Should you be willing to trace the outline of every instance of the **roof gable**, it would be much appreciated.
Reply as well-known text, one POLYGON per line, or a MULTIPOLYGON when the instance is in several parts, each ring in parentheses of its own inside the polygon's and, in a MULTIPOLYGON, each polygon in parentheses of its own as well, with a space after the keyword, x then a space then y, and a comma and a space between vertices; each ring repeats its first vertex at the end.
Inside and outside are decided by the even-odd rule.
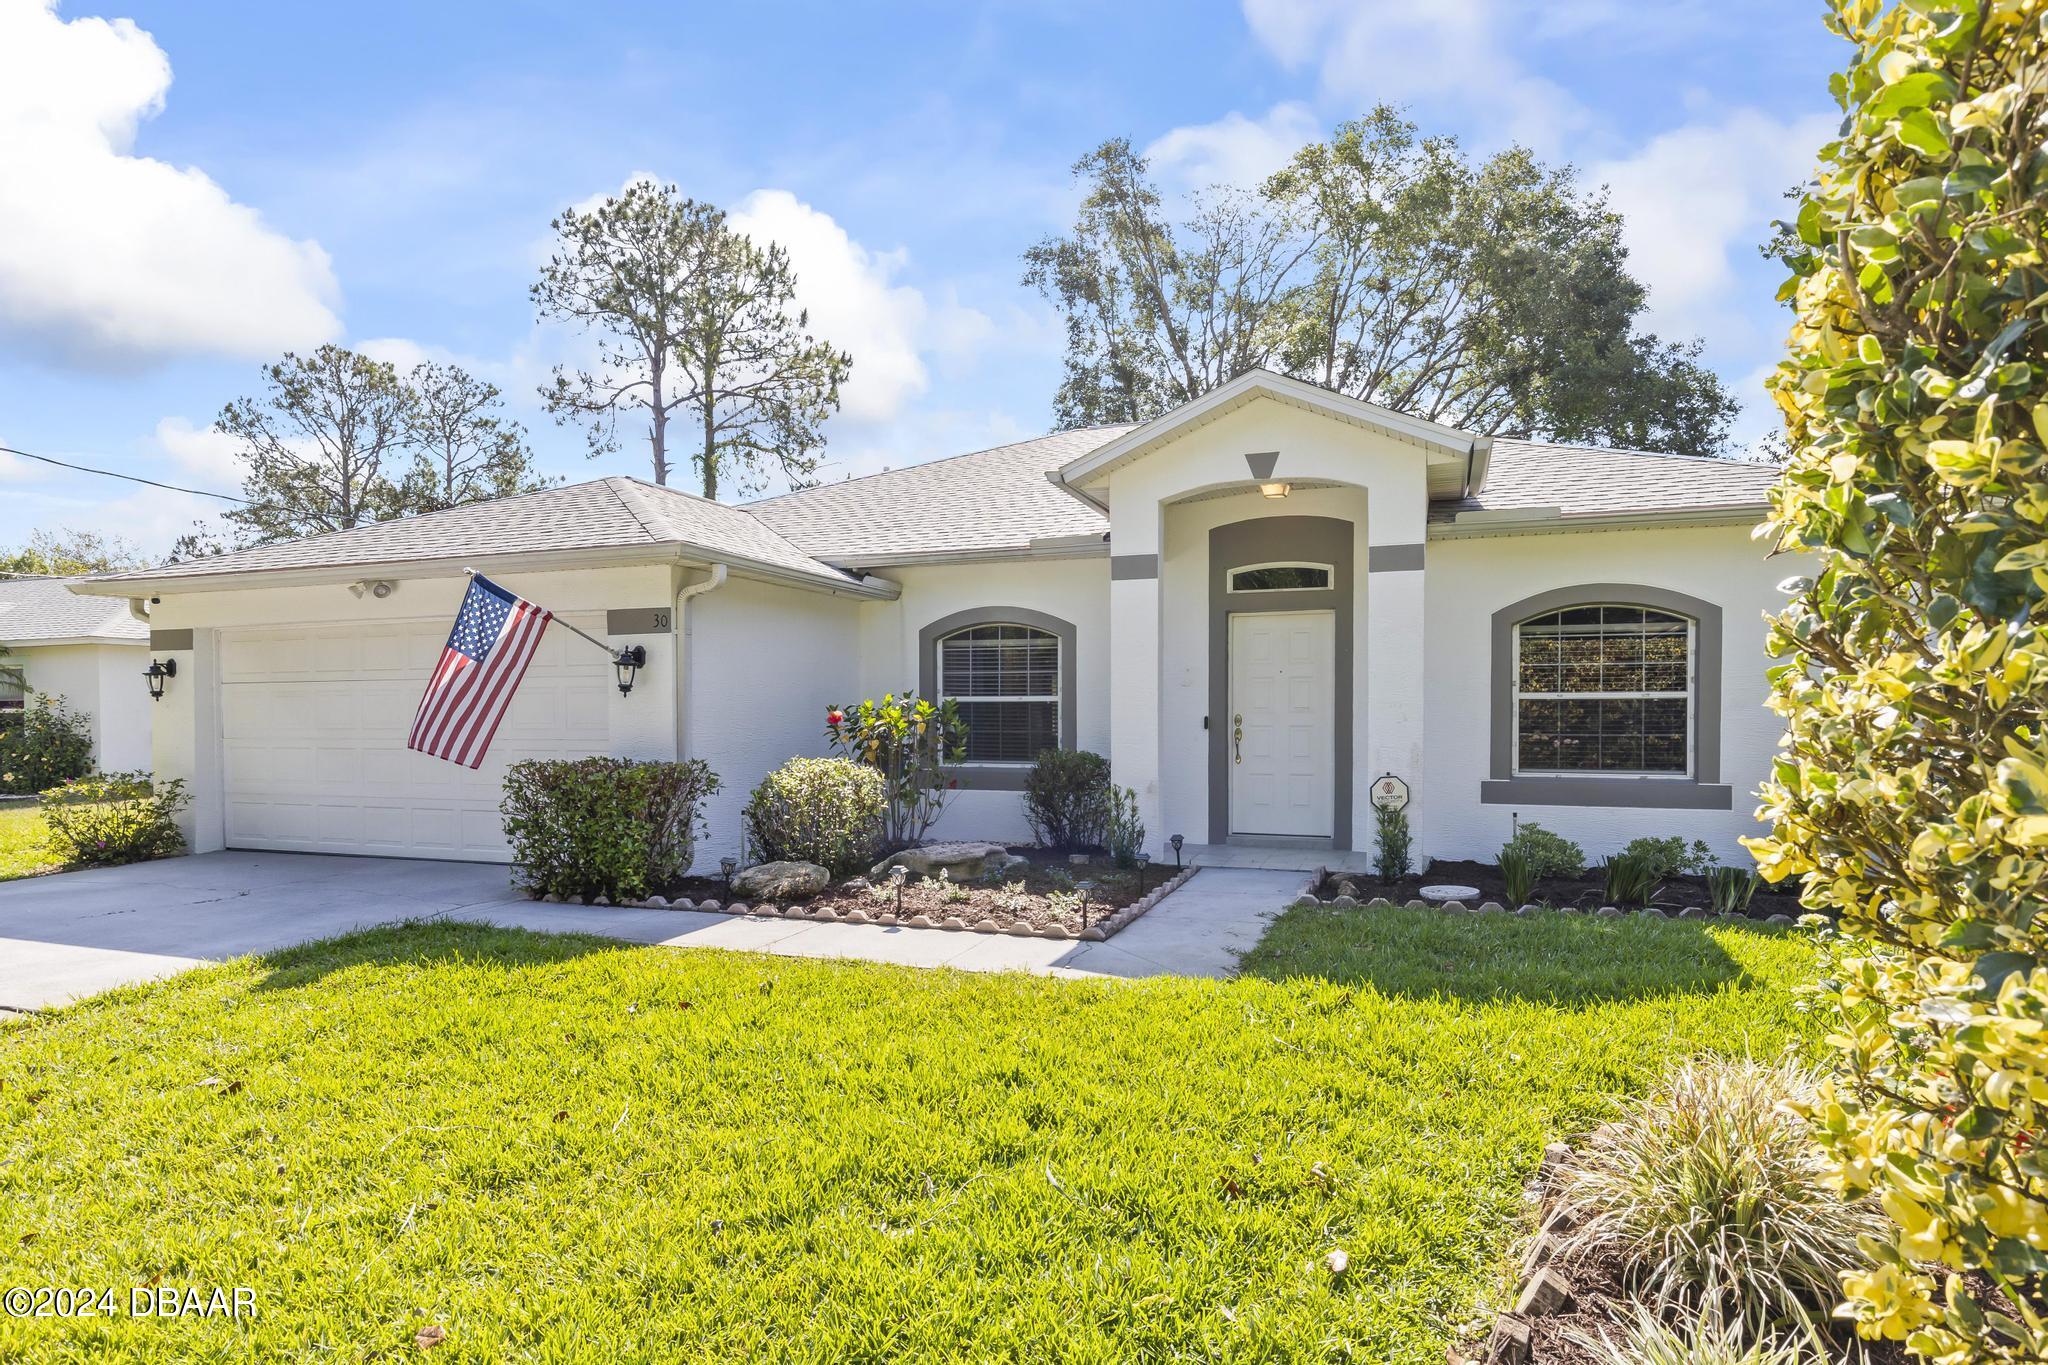
POLYGON ((38 579, 0 582, 0 644, 29 646, 75 641, 102 641, 112 643, 140 643, 147 640, 149 628, 130 614, 125 603, 76 594, 70 590, 71 579, 38 579))

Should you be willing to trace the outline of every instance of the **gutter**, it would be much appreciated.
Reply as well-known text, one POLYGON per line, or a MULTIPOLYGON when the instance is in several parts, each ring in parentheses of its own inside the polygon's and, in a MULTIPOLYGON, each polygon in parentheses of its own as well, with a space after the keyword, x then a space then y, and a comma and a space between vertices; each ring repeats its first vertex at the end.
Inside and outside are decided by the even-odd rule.
POLYGON ((721 561, 710 565, 708 575, 703 581, 682 585, 676 593, 672 627, 674 632, 675 754, 678 762, 689 758, 687 718, 689 687, 688 606, 695 599, 722 587, 728 582, 729 566, 721 561))
POLYGON ((1555 507, 1460 513, 1453 523, 1431 523, 1426 530, 1427 540, 1452 540, 1484 537, 1592 531, 1723 526, 1755 526, 1768 511, 1768 503, 1717 507, 1656 509, 1640 513, 1563 515, 1555 507))

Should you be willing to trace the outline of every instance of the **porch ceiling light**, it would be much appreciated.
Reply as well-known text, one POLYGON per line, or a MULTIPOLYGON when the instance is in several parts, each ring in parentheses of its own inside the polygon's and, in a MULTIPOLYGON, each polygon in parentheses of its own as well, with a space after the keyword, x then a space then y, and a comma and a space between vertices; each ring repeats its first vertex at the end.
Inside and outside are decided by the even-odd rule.
POLYGON ((167 680, 176 676, 177 664, 175 659, 161 660, 152 659, 150 666, 143 672, 152 701, 162 700, 167 680))
POLYGON ((618 689, 622 696, 629 694, 633 687, 636 674, 646 664, 646 652, 644 646, 635 645, 620 649, 614 660, 618 689))
POLYGON ((1280 481, 1259 483, 1259 490, 1263 496, 1269 499, 1279 499, 1287 497, 1291 490, 1291 486, 1288 482, 1280 481))

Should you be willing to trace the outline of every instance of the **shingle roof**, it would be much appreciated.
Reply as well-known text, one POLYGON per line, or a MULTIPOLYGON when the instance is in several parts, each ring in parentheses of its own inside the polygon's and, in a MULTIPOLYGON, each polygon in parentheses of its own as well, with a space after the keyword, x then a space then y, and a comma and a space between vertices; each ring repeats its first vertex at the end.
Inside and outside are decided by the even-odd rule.
POLYGON ((146 641, 149 628, 131 615, 124 601, 76 595, 69 590, 66 579, 0 581, 0 643, 23 646, 62 640, 146 641))
POLYGON ((1035 540, 1102 534, 1110 528, 1106 517, 1079 498, 1051 483, 1046 474, 1134 429, 1127 425, 1063 431, 1034 439, 811 488, 747 504, 745 509, 812 555, 835 564, 857 566, 903 556, 1022 551, 1035 540))
POLYGON ((831 582, 853 582, 849 576, 810 557, 744 510, 626 477, 610 477, 523 495, 382 522, 129 573, 100 576, 99 581, 160 580, 261 571, 379 565, 384 563, 554 551, 677 545, 831 582))
POLYGON ((1495 438, 1486 482, 1478 496, 1431 504, 1429 522, 1447 524, 1462 512, 1556 507, 1564 516, 1618 516, 1665 512, 1739 511, 1762 507, 1780 471, 1773 464, 1495 438))

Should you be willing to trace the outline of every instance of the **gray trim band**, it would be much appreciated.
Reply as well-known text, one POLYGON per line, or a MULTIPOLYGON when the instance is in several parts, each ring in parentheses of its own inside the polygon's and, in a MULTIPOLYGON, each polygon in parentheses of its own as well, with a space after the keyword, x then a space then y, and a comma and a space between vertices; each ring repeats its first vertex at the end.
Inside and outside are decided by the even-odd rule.
POLYGON ((1209 531, 1209 843, 1222 844, 1229 840, 1229 618, 1235 612, 1250 614, 1311 610, 1333 611, 1335 656, 1332 750, 1334 774, 1332 849, 1349 850, 1352 810, 1354 658, 1353 523, 1344 519, 1298 515, 1255 518, 1214 527, 1209 531), (1251 596, 1228 593, 1229 573, 1234 568, 1283 560, 1310 560, 1331 565, 1330 588, 1260 592, 1251 596))
POLYGON ((1525 777, 1481 782, 1481 804, 1662 809, 1727 810, 1733 807, 1733 791, 1729 785, 1700 783, 1679 779, 1592 776, 1582 777, 1525 777))
POLYGON ((1425 568, 1425 543, 1374 545, 1368 547, 1368 573, 1374 573, 1393 571, 1419 571, 1425 568))
MULTIPOLYGON (((935 620, 920 628, 918 650, 918 696, 935 701, 939 697, 936 646, 940 637, 974 625, 1007 623, 1028 626, 1054 634, 1060 641, 1059 747, 1069 750, 1075 748, 1079 699, 1077 688, 1077 631, 1073 623, 1040 611, 1022 608, 995 606, 967 609, 935 620)), ((962 789, 1021 790, 1026 767, 1015 768, 962 764, 956 770, 962 789), (1005 785, 1014 772, 1016 785, 1005 785)))
POLYGON ((1729 809, 1733 798, 1728 788, 1719 785, 1721 773, 1722 611, 1716 604, 1675 591, 1638 585, 1603 583, 1572 586, 1532 595, 1491 614, 1491 693, 1490 780, 1482 783, 1482 803, 1503 804, 1525 799, 1530 804, 1705 809, 1729 809), (1694 620, 1693 775, 1685 778, 1584 775, 1515 777, 1513 773, 1514 627, 1523 620, 1567 607, 1601 603, 1640 605, 1675 612, 1694 620))
POLYGON ((613 635, 665 634, 671 629, 673 610, 667 607, 608 610, 606 614, 606 634, 613 635))
POLYGON ((1024 790, 1026 780, 1031 770, 1031 765, 1018 766, 978 764, 962 764, 950 770, 960 790, 1019 792, 1024 790))
POLYGON ((1156 579, 1159 575, 1159 558, 1157 554, 1140 554, 1114 555, 1110 556, 1110 576, 1113 581, 1156 579))
POLYGON ((149 646, 150 650, 171 651, 191 651, 194 647, 194 634, 191 628, 152 628, 149 633, 149 646))

